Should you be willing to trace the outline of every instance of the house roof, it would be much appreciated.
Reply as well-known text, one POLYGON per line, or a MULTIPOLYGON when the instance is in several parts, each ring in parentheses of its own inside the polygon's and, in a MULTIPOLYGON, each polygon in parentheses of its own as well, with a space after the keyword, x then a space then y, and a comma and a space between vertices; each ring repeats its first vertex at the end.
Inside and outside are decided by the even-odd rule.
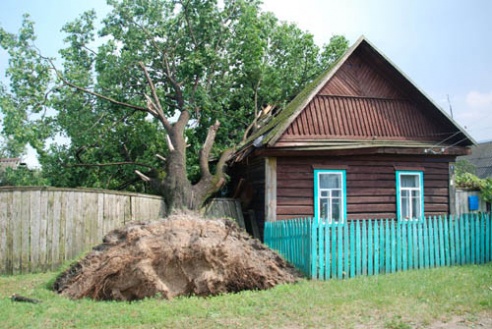
POLYGON ((471 155, 464 156, 457 159, 459 160, 467 160, 475 166, 476 170, 476 175, 480 178, 485 178, 492 177, 492 141, 481 143, 473 147, 472 146, 471 155))
POLYGON ((20 164, 21 159, 19 158, 0 158, 0 169, 7 168, 7 167, 14 168, 18 167, 20 164))
MULTIPOLYGON (((256 148, 286 147, 288 145, 296 145, 297 149, 331 149, 398 146, 397 147, 431 147, 467 146, 475 144, 472 138, 450 117, 435 104, 424 92, 419 89, 388 59, 362 36, 336 63, 303 89, 284 109, 250 136, 239 148, 235 159, 239 160, 256 148), (382 77, 364 90, 359 86, 343 85, 337 82, 341 76, 347 76, 346 68, 355 65, 362 65, 352 61, 359 57, 370 70, 377 66, 377 74, 382 77), (296 134, 293 124, 297 120, 298 134, 304 134, 302 143, 288 143, 290 134, 296 134), (432 117, 432 127, 425 127, 425 120, 416 120, 420 117, 432 117), (391 131, 380 123, 384 120, 388 121, 388 116, 392 116, 391 131), (327 123, 325 117, 331 114, 337 118, 327 123), (430 137, 431 128, 442 127, 433 132, 435 136, 430 137), (383 80, 390 76, 392 84, 383 80), (394 106, 398 106, 398 116, 394 112, 394 106), (346 123, 358 121, 364 124, 348 124, 346 123)), ((368 80, 367 76, 348 77, 357 84, 359 80, 368 80)))

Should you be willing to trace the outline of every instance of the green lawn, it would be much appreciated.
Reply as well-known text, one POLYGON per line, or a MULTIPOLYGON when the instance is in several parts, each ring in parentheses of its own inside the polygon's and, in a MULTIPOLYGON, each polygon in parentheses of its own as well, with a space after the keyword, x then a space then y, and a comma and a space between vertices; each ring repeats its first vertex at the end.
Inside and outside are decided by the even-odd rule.
POLYGON ((132 303, 116 302, 96 302, 88 300, 71 301, 52 292, 47 287, 57 274, 50 273, 0 277, 0 328, 291 328, 375 328, 400 329, 426 326, 438 320, 446 322, 456 315, 472 320, 477 317, 492 317, 492 263, 484 265, 442 268, 336 281, 304 281, 298 284, 280 286, 268 291, 251 291, 235 294, 206 298, 180 298, 170 301, 151 299, 132 303), (11 302, 9 296, 14 293, 40 299, 42 304, 31 304, 11 302))

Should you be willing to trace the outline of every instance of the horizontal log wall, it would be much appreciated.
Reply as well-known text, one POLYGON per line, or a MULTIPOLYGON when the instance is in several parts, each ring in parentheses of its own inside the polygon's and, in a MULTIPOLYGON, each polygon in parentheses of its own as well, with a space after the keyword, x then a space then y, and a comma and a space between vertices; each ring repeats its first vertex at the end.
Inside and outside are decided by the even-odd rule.
POLYGON ((426 215, 449 214, 449 163, 450 159, 446 158, 393 155, 391 156, 381 155, 379 156, 339 156, 331 158, 325 157, 311 157, 307 158, 293 157, 278 157, 277 162, 277 220, 304 217, 314 216, 314 168, 323 169, 346 169, 347 175, 347 214, 349 219, 396 218, 396 187, 395 168, 401 167, 424 171, 424 206, 426 215))
POLYGON ((132 220, 149 220, 163 217, 165 213, 164 203, 160 197, 140 194, 119 193, 112 191, 75 189, 38 188, 0 188, 0 274, 14 274, 54 270, 65 261, 73 259, 94 246, 101 243, 105 234, 114 229, 122 226, 132 220))
MULTIPOLYGON (((246 213, 251 209, 254 213, 254 219, 259 230, 260 236, 263 236, 263 230, 265 219, 265 170, 266 162, 264 158, 259 157, 251 159, 251 158, 246 159, 243 163, 234 165, 230 173, 233 190, 238 188, 240 180, 243 178, 244 182, 241 188, 245 193, 240 193, 243 191, 238 191, 238 196, 241 200, 242 211, 246 213)), ((246 220, 251 219, 247 217, 246 220)))

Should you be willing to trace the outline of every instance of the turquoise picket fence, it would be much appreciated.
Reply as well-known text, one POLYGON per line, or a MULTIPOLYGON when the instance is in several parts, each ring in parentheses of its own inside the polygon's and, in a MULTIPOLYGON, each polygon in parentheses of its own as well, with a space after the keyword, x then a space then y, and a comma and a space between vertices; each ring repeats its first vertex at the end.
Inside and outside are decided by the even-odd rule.
POLYGON ((492 261, 492 220, 490 214, 470 214, 455 218, 451 216, 426 218, 419 221, 398 221, 389 219, 379 220, 351 220, 344 224, 325 223, 315 218, 308 218, 278 221, 265 223, 264 240, 267 245, 278 252, 307 276, 314 279, 347 278, 363 275, 374 275, 416 269, 468 264, 479 264, 492 261))

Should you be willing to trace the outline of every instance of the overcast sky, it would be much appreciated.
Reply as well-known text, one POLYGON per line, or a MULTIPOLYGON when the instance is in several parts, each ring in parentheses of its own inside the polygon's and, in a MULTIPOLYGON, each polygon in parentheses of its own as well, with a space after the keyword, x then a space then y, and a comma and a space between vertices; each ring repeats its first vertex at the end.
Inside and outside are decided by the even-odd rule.
MULTIPOLYGON (((264 0, 263 10, 274 12, 279 19, 295 23, 302 29, 311 32, 318 44, 327 43, 332 35, 339 34, 346 36, 352 45, 362 34, 384 54, 422 90, 449 114, 450 103, 456 120, 478 142, 492 140, 492 1, 486 0, 336 0, 264 0)), ((95 8, 101 18, 107 10, 104 0, 2 0, 0 15, 0 25, 10 31, 16 32, 20 26, 22 13, 29 13, 35 22, 38 37, 37 46, 47 55, 55 56, 62 45, 63 36, 59 32, 64 23, 76 17, 85 10, 95 8)), ((3 76, 7 61, 5 52, 0 51, 0 75, 3 76)))

